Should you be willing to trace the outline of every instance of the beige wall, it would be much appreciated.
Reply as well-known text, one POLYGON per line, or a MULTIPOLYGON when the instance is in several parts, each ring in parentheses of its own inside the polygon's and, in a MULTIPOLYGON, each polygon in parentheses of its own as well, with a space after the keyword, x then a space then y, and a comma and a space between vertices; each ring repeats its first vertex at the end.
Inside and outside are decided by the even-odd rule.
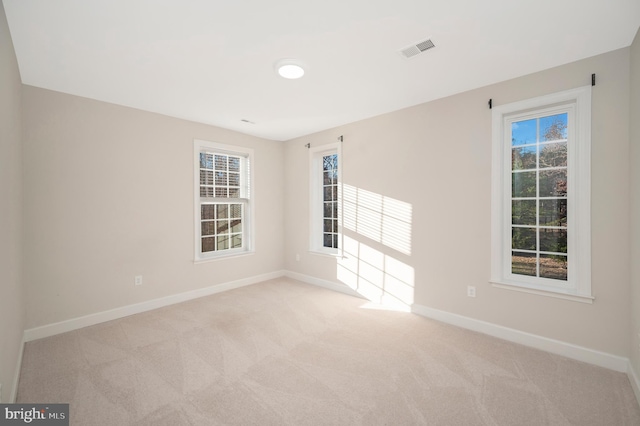
POLYGON ((318 145, 335 142, 337 136, 343 135, 343 179, 345 184, 383 196, 393 203, 402 202, 410 204, 412 217, 411 254, 404 254, 373 237, 347 232, 348 236, 358 241, 363 255, 378 263, 377 269, 360 262, 363 271, 373 280, 383 277, 397 284, 395 271, 383 271, 379 260, 390 258, 394 269, 400 269, 404 284, 414 272, 415 303, 437 309, 622 356, 629 356, 629 210, 629 52, 627 48, 556 68, 300 138, 287 143, 285 154, 286 230, 285 265, 287 269, 314 277, 338 282, 336 260, 308 253, 308 154, 304 144, 318 145), (597 74, 597 86, 593 88, 592 115, 592 284, 595 301, 592 305, 494 288, 490 285, 491 113, 486 103, 490 98, 499 105, 590 84, 592 72, 597 74), (478 287, 476 299, 465 296, 468 284, 478 287), (300 261, 294 260, 297 253, 301 255, 300 261))
POLYGON ((37 88, 25 86, 23 90, 23 133, 25 166, 24 191, 25 248, 27 301, 27 329, 169 295, 281 270, 283 254, 283 143, 265 140, 210 126, 37 88), (253 148, 255 153, 256 254, 194 265, 193 138, 253 148), (134 286, 134 275, 143 275, 143 286, 134 286))
POLYGON ((632 293, 631 342, 631 360, 636 372, 640 374, 640 341, 639 337, 640 329, 640 168, 640 48, 640 29, 631 47, 631 68, 630 137, 631 153, 630 157, 631 187, 631 214, 630 218, 631 230, 631 289, 632 293))
POLYGON ((21 116, 21 81, 3 7, 0 3, 0 383, 2 387, 1 402, 8 402, 13 391, 12 387, 19 354, 24 326, 25 312, 23 298, 22 271, 22 195, 21 116))

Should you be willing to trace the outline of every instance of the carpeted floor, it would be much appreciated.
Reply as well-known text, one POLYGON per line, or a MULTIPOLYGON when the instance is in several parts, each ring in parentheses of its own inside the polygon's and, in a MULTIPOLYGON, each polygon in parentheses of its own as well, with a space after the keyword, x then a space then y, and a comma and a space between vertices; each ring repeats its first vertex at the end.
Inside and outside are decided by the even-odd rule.
POLYGON ((282 278, 27 343, 25 348, 17 402, 70 402, 71 425, 365 425, 640 425, 640 410, 626 375, 574 361, 406 313, 362 308, 364 300, 282 278))

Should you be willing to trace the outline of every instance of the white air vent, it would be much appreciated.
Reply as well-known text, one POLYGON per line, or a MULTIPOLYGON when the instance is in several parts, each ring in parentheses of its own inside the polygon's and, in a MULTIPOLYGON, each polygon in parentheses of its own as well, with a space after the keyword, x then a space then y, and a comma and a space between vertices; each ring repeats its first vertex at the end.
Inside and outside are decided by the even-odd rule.
POLYGON ((434 44, 430 39, 428 39, 403 49, 400 52, 404 57, 408 59, 436 46, 434 44))

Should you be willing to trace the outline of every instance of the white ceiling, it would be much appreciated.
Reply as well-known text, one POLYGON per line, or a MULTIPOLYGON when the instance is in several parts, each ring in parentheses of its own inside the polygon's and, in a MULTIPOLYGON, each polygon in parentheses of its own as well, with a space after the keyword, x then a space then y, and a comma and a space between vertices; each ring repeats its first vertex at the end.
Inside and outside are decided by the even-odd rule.
POLYGON ((313 2, 300 0, 3 0, 23 83, 44 88, 210 124, 274 140, 289 139, 548 68, 630 45, 640 24, 640 0, 326 0, 313 2), (307 74, 300 80, 285 80, 276 75, 273 64, 282 58, 296 58, 306 66, 307 74), (401 49, 430 37, 437 47, 407 60, 398 53, 401 49))

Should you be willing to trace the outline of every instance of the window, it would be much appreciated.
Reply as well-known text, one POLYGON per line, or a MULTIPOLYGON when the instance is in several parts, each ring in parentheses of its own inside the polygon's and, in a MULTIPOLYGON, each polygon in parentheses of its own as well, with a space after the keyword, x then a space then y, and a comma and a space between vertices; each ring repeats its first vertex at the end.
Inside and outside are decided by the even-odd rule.
POLYGON ((340 215, 339 188, 339 162, 338 145, 332 144, 310 149, 311 161, 311 208, 311 251, 329 254, 337 254, 340 243, 339 229, 340 215))
POLYGON ((492 252, 492 281, 496 286, 554 296, 591 303, 590 257, 590 87, 586 87, 493 108, 492 252))
POLYGON ((203 260, 252 251, 252 229, 251 176, 250 169, 252 150, 210 142, 195 140, 194 144, 195 164, 195 233, 196 237, 195 256, 196 260, 203 260))

